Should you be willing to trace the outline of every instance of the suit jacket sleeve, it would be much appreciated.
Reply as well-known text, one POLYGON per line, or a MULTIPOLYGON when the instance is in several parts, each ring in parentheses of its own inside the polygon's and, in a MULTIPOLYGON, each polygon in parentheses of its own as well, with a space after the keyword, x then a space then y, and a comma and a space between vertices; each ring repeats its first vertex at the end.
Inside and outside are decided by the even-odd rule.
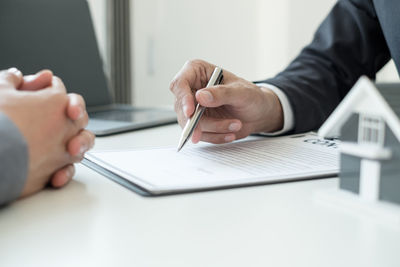
POLYGON ((344 97, 361 75, 366 75, 374 80, 377 71, 383 67, 390 59, 390 54, 387 46, 371 0, 340 0, 334 7, 318 29, 311 44, 304 48, 297 58, 282 72, 274 78, 262 82, 269 83, 281 89, 288 97, 293 110, 295 124, 294 133, 303 132, 317 129, 326 119, 344 97))
POLYGON ((0 181, 0 206, 1 206, 19 197, 25 184, 28 170, 28 149, 25 141, 18 129, 9 118, 0 112, 0 168, 1 172, 0 181))

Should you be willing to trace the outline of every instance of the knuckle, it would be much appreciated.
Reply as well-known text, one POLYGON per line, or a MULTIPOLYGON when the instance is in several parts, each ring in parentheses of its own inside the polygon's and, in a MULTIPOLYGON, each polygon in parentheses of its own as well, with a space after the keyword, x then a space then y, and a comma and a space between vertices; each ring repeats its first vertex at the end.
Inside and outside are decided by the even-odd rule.
MULTIPOLYGON (((217 90, 212 91, 216 94, 222 95, 225 98, 231 97, 233 93, 234 89, 233 91, 232 88, 228 85, 219 85, 217 90)), ((245 97, 249 94, 244 95, 246 96, 242 96, 240 97, 245 97)))
POLYGON ((58 90, 54 90, 47 92, 50 94, 48 94, 51 99, 52 102, 55 103, 60 106, 63 106, 68 104, 69 99, 66 94, 58 90))
POLYGON ((90 142, 92 142, 94 138, 94 135, 91 131, 87 130, 83 130, 85 135, 86 135, 87 140, 90 142))
POLYGON ((175 88, 177 87, 178 79, 176 76, 170 83, 169 90, 172 92, 174 92, 175 88))
POLYGON ((57 76, 53 76, 53 80, 55 83, 57 88, 62 89, 60 90, 66 91, 65 85, 64 84, 62 80, 62 79, 57 76))
POLYGON ((188 66, 188 67, 193 65, 193 63, 194 65, 196 60, 187 60, 184 65, 185 67, 188 66))
POLYGON ((17 80, 17 78, 18 78, 16 73, 8 72, 6 72, 5 75, 4 75, 7 80, 12 81, 17 80))
POLYGON ((81 154, 77 156, 74 156, 72 160, 74 164, 75 163, 78 163, 82 161, 84 157, 84 156, 85 155, 81 154))
POLYGON ((18 77, 22 76, 22 75, 21 71, 14 67, 11 67, 13 68, 9 68, 6 72, 5 70, 5 73, 14 77, 18 77))
POLYGON ((69 101, 69 99, 66 93, 61 91, 55 91, 54 93, 54 97, 55 96, 57 100, 68 103, 69 101))
POLYGON ((198 59, 187 60, 183 68, 184 69, 187 71, 195 71, 193 72, 199 73, 200 70, 204 69, 203 66, 205 66, 206 62, 202 60, 198 59))
POLYGON ((224 137, 220 135, 216 134, 203 134, 201 139, 202 141, 214 144, 220 144, 224 143, 224 137))
POLYGON ((180 102, 176 100, 175 99, 174 108, 175 112, 181 111, 180 110, 180 102))
POLYGON ((57 83, 62 83, 62 80, 57 76, 53 76, 54 81, 59 82, 57 83))
POLYGON ((95 136, 94 135, 91 131, 87 130, 83 130, 84 135, 85 135, 88 142, 92 142, 93 141, 95 136))
POLYGON ((78 94, 77 96, 79 100, 82 104, 83 107, 86 107, 86 102, 82 95, 80 95, 78 94))
POLYGON ((230 91, 231 91, 229 86, 224 84, 219 85, 215 86, 219 89, 217 90, 213 90, 218 92, 219 91, 220 91, 224 93, 225 94, 229 92, 230 91))
POLYGON ((70 179, 72 179, 76 172, 75 164, 74 166, 73 164, 69 166, 70 170, 70 179))
POLYGON ((77 100, 77 104, 81 107, 83 112, 85 112, 85 116, 89 116, 88 115, 86 111, 86 103, 84 99, 81 95, 77 94, 76 96, 77 100))
POLYGON ((211 141, 209 141, 213 144, 220 144, 224 143, 223 139, 222 141, 220 137, 216 138, 211 139, 211 141))
POLYGON ((226 133, 230 132, 229 128, 230 124, 230 122, 224 122, 222 123, 223 122, 219 123, 218 122, 217 127, 218 131, 222 133, 226 133))
POLYGON ((17 87, 21 82, 22 78, 22 73, 16 68, 11 68, 7 70, 5 70, 0 72, 0 83, 4 85, 7 84, 17 87))
POLYGON ((89 134, 91 143, 90 148, 94 147, 95 143, 95 137, 94 133, 93 133, 89 131, 89 134))
POLYGON ((199 59, 190 59, 192 60, 189 60, 184 64, 192 67, 196 67, 205 63, 203 60, 199 59))
POLYGON ((75 98, 78 103, 84 103, 84 99, 81 95, 74 93, 68 93, 68 94, 71 98, 75 98))
POLYGON ((179 116, 177 117, 178 123, 183 129, 184 125, 185 127, 186 121, 182 116, 179 116))
POLYGON ((85 111, 85 114, 82 119, 82 128, 86 127, 87 126, 89 122, 89 118, 87 113, 85 111))

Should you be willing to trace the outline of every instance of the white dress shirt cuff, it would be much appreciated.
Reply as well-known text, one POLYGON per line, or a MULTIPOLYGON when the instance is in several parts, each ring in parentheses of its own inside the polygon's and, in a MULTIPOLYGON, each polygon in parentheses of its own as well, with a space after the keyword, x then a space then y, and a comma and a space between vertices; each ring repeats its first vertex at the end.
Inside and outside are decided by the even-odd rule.
POLYGON ((277 96, 278 97, 282 107, 284 120, 284 124, 282 129, 278 131, 270 133, 265 133, 267 132, 258 133, 260 134, 268 136, 274 136, 283 134, 288 132, 294 129, 294 116, 293 112, 292 107, 285 93, 277 87, 273 85, 265 83, 258 83, 255 85, 266 88, 274 92, 277 96))

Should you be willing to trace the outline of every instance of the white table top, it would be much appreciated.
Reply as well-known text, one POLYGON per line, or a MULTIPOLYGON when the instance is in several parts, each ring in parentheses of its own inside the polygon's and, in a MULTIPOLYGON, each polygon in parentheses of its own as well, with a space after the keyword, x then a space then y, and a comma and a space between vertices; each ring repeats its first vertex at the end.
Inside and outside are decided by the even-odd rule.
MULTIPOLYGON (((336 266, 400 266, 399 250, 400 246, 400 226, 391 226, 320 203, 314 196, 316 192, 337 187, 338 178, 251 187, 153 198, 140 196, 80 165, 74 181, 61 190, 48 189, 34 196, 17 202, 0 210, 0 266, 154 266, 336 266)), ((171 145, 176 145, 181 130, 176 124, 121 135, 97 139, 96 149, 108 149, 171 145)))

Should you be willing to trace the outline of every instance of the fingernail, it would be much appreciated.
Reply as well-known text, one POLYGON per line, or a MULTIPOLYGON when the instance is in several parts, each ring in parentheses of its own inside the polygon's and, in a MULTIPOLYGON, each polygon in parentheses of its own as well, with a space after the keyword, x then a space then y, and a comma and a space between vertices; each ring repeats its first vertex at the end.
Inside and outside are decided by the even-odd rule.
POLYGON ((15 73, 20 71, 16 68, 14 67, 13 67, 11 68, 10 68, 6 71, 11 72, 15 73))
POLYGON ((82 107, 78 107, 79 112, 78 110, 79 113, 77 114, 79 114, 77 119, 79 119, 83 118, 84 114, 84 111, 82 107))
POLYGON ((201 91, 198 93, 200 98, 201 98, 205 101, 208 102, 212 102, 214 99, 212 94, 208 91, 201 91))
POLYGON ((187 113, 188 109, 188 106, 187 105, 183 105, 183 111, 184 115, 188 118, 189 115, 187 114, 188 112, 187 113))
POLYGON ((80 154, 82 155, 86 152, 87 152, 89 148, 88 147, 87 145, 82 145, 80 149, 80 154))
POLYGON ((75 170, 73 165, 72 164, 69 168, 68 166, 68 174, 70 178, 71 176, 71 179, 74 174, 74 172, 75 170))
POLYGON ((224 140, 227 142, 231 142, 234 141, 235 137, 232 135, 229 135, 225 136, 224 140))
POLYGON ((7 71, 7 72, 12 73, 18 76, 22 75, 21 70, 20 72, 17 68, 13 67, 11 69, 10 67, 7 71))
POLYGON ((38 76, 44 73, 50 72, 49 73, 53 74, 52 71, 45 69, 40 71, 37 73, 38 76))
POLYGON ((38 77, 37 73, 36 75, 28 75, 24 77, 25 82, 31 82, 37 78, 38 77))
POLYGON ((231 123, 229 126, 229 131, 236 131, 240 130, 240 124, 236 122, 235 123, 231 123))

